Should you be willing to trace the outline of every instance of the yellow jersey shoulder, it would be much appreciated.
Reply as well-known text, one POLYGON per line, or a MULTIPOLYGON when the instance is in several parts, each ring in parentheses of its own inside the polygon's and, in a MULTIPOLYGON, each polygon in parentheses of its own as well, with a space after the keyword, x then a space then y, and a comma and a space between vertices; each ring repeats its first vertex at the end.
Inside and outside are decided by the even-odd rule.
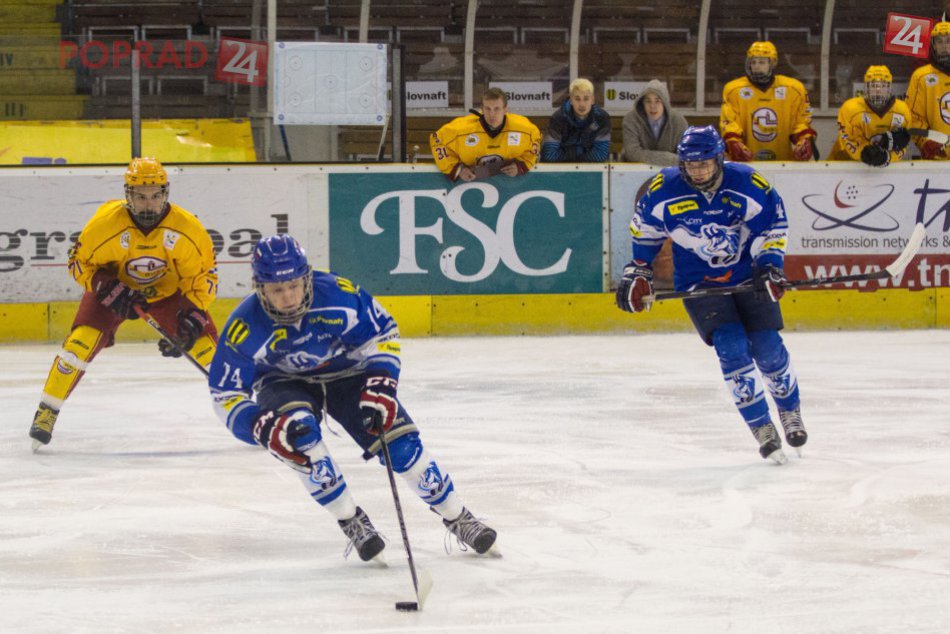
POLYGON ((540 136, 539 128, 529 119, 525 116, 511 113, 507 113, 506 118, 506 126, 508 131, 519 132, 526 133, 538 137, 540 136))
POLYGON ((439 140, 442 144, 448 144, 458 137, 474 133, 478 133, 484 131, 481 125, 479 116, 473 114, 469 114, 456 118, 442 126, 436 133, 439 140))

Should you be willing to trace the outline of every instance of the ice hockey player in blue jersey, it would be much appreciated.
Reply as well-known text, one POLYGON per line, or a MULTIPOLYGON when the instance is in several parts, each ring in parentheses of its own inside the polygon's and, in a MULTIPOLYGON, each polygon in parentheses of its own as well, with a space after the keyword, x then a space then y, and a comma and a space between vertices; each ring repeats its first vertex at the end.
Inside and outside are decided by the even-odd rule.
POLYGON ((326 415, 334 418, 362 449, 367 460, 380 455, 379 422, 384 430, 395 472, 403 477, 418 496, 443 518, 443 522, 464 549, 471 548, 483 555, 495 542, 496 532, 474 517, 463 505, 449 475, 422 445, 417 427, 396 397, 400 368, 400 344, 398 326, 385 309, 363 289, 334 273, 313 271, 301 246, 289 235, 273 235, 258 241, 251 260, 255 293, 245 298, 227 320, 221 341, 210 366, 209 385, 216 413, 239 440, 268 449, 272 455, 296 470, 312 498, 335 517, 348 540, 345 555, 355 548, 363 562, 375 558, 386 545, 364 511, 356 504, 338 464, 334 461, 322 439, 321 423, 326 415))
POLYGON ((781 464, 787 461, 778 432, 771 420, 764 393, 767 389, 776 405, 788 444, 800 452, 808 437, 801 418, 797 377, 779 332, 784 325, 778 301, 784 293, 785 276, 783 270, 788 224, 782 200, 768 181, 748 165, 724 162, 724 145, 715 127, 688 127, 678 145, 679 167, 664 168, 650 183, 646 194, 638 201, 631 225, 633 259, 625 266, 615 299, 619 308, 632 313, 650 309, 653 296, 651 264, 668 236, 672 242, 675 290, 684 291, 708 287, 735 286, 751 280, 754 291, 686 298, 683 305, 703 340, 716 350, 726 383, 740 413, 759 444, 760 455, 781 464))

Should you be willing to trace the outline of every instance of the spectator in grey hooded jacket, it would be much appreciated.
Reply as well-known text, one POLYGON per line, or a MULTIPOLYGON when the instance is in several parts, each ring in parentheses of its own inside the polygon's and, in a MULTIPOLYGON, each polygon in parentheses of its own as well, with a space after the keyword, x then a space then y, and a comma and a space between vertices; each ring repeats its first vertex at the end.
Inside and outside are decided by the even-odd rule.
POLYGON ((673 166, 679 163, 676 147, 682 135, 688 127, 685 117, 670 107, 669 94, 665 85, 656 78, 649 82, 637 99, 632 110, 623 117, 623 160, 630 162, 639 162, 662 166, 673 166))

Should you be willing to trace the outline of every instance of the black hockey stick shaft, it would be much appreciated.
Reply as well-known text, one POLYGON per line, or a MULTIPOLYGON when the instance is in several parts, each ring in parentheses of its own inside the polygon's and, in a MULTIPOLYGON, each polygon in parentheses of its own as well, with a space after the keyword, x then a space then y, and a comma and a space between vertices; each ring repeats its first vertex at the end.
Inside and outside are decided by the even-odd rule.
POLYGON ((383 427, 381 414, 376 414, 373 421, 378 434, 382 450, 400 529, 401 535, 406 553, 417 603, 420 601, 419 592, 419 582, 410 545, 408 534, 397 488, 388 444, 383 427))
MULTIPOLYGON (((820 277, 797 280, 788 280, 781 284, 785 288, 795 288, 811 286, 821 286, 842 283, 867 281, 894 277, 901 274, 912 259, 916 256, 926 232, 923 223, 917 223, 904 249, 893 262, 881 270, 859 274, 820 277)), ((654 301, 659 301, 752 292, 755 290, 751 282, 745 282, 736 286, 726 287, 701 288, 688 291, 682 291, 659 293, 654 296, 654 301)))
POLYGON ((163 338, 169 342, 176 350, 202 373, 207 377, 209 376, 208 370, 192 357, 179 345, 177 341, 168 334, 162 327, 155 318, 139 306, 135 306, 135 310, 138 315, 163 338))

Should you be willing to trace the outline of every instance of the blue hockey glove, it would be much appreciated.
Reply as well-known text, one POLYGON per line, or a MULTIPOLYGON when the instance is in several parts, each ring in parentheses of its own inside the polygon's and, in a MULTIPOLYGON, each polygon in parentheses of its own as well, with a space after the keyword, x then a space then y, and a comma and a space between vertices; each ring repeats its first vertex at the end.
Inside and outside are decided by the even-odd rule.
POLYGON ((786 291, 783 285, 787 280, 783 270, 772 265, 768 265, 753 268, 753 286, 756 291, 767 293, 771 301, 775 302, 779 301, 786 291))
POLYGON ((299 409, 291 412, 281 414, 274 411, 263 412, 254 424, 253 431, 254 440, 277 458, 296 470, 305 473, 311 472, 311 461, 305 452, 321 441, 317 420, 308 409, 299 409))
POLYGON ((398 410, 398 402, 396 398, 397 380, 387 376, 376 375, 368 376, 361 392, 359 403, 364 427, 369 433, 379 434, 379 425, 377 421, 381 422, 383 431, 388 431, 395 421, 398 410))
POLYGON ((653 278, 653 269, 644 262, 639 260, 631 260, 623 270, 623 275, 616 292, 616 303, 619 308, 627 312, 639 312, 651 309, 654 291, 652 282, 653 278))
MULTIPOLYGON (((205 313, 196 307, 192 306, 178 312, 178 322, 176 342, 181 350, 189 351, 204 331, 209 322, 205 313)), ((181 353, 171 343, 164 339, 160 339, 158 345, 162 355, 168 357, 180 357, 181 353)))

